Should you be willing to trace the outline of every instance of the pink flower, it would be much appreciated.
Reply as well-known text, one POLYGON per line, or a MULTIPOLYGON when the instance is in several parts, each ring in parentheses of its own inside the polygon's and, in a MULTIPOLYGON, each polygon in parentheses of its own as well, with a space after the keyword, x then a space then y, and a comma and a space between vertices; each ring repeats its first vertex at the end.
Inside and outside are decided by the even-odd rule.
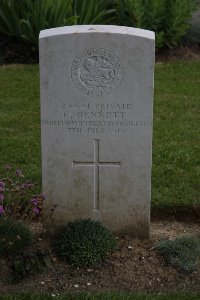
POLYGON ((5 185, 3 181, 0 181, 0 187, 3 188, 4 188, 5 185))
POLYGON ((21 189, 25 189, 27 186, 26 182, 25 184, 24 182, 21 186, 21 189))
POLYGON ((4 192, 4 187, 5 185, 3 181, 0 181, 0 192, 4 192))
POLYGON ((40 212, 40 211, 36 206, 33 210, 33 211, 37 216, 40 212))
POLYGON ((32 203, 35 207, 38 203, 38 202, 37 198, 32 198, 30 202, 31 202, 31 205, 32 203))
POLYGON ((33 184, 31 183, 27 183, 27 188, 33 188, 33 184))
POLYGON ((0 215, 5 213, 5 211, 2 205, 0 205, 0 215))
POLYGON ((4 195, 2 194, 0 194, 0 202, 2 202, 4 198, 4 195))
POLYGON ((16 173, 17 176, 22 177, 23 175, 21 170, 19 169, 17 169, 15 173, 16 173))

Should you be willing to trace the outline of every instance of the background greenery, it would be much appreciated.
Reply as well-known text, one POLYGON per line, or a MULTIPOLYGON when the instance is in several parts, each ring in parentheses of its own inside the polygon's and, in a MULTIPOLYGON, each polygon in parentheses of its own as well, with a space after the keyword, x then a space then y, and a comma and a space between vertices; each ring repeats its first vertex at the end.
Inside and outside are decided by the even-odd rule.
POLYGON ((172 48, 177 45, 181 38, 186 32, 189 27, 189 22, 191 18, 191 12, 195 10, 197 6, 196 1, 186 0, 118 0, 117 3, 117 13, 120 26, 121 25, 136 27, 152 30, 156 33, 156 45, 158 49, 163 47, 172 48))
MULTIPOLYGON (((152 197, 152 207, 156 208, 185 207, 195 207, 199 206, 199 191, 200 165, 199 146, 198 139, 200 135, 199 118, 200 88, 200 62, 177 62, 173 63, 160 63, 156 65, 155 76, 154 126, 153 151, 152 197)), ((0 138, 0 166, 2 170, 4 165, 9 163, 13 165, 14 169, 21 168, 28 179, 32 181, 41 183, 40 131, 39 92, 39 71, 37 65, 21 66, 14 66, 4 66, 0 68, 0 80, 2 88, 0 90, 0 129, 1 133, 0 138)))
POLYGON ((54 295, 53 293, 53 298, 51 294, 47 295, 48 294, 40 295, 27 294, 17 295, 9 295, 1 296, 0 294, 0 300, 48 300, 53 299, 58 300, 56 299, 65 300, 170 300, 199 300, 199 295, 182 295, 184 294, 176 295, 144 295, 122 294, 115 294, 109 293, 111 294, 104 294, 94 295, 90 294, 62 295, 54 295))
POLYGON ((8 36, 14 37, 20 40, 24 40, 38 47, 38 37, 41 30, 55 27, 80 24, 102 24, 111 21, 110 15, 114 10, 113 6, 115 1, 113 0, 89 0, 91 1, 83 0, 39 0, 1 0, 0 5, 0 32, 8 36))
POLYGON ((177 44, 186 33, 192 16, 192 12, 197 8, 197 0, 88 0, 12 0, 0 0, 0 33, 20 40, 25 41, 38 47, 38 38, 40 30, 56 27, 79 24, 111 24, 135 27, 152 30, 156 32, 156 45, 157 49, 164 48, 171 48, 177 45, 177 44))

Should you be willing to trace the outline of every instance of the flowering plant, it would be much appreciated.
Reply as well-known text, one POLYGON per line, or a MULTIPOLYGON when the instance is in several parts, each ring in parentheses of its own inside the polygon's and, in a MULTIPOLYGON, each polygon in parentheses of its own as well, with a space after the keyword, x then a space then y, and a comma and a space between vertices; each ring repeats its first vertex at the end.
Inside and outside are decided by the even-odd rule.
POLYGON ((43 202, 45 198, 43 194, 36 192, 37 185, 29 181, 25 180, 23 172, 19 169, 13 171, 12 166, 6 166, 5 170, 6 172, 6 177, 0 178, 0 217, 23 221, 24 222, 28 222, 41 215, 42 211, 43 202))

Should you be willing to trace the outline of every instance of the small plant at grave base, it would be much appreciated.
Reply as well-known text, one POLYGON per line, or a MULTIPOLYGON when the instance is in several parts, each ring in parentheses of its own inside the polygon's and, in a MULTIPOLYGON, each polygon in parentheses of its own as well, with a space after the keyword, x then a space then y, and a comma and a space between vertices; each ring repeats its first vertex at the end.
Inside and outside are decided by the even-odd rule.
POLYGON ((83 267, 88 266, 94 266, 101 263, 115 250, 117 245, 115 236, 106 228, 99 222, 87 219, 76 221, 67 225, 62 235, 58 240, 56 248, 57 253, 60 258, 65 261, 75 266, 83 267))
POLYGON ((184 237, 180 237, 173 239, 175 240, 165 240, 161 241, 156 245, 155 249, 162 254, 168 263, 180 270, 187 273, 190 273, 196 270, 199 257, 200 257, 200 238, 193 236, 182 236, 184 237))
POLYGON ((43 271, 47 268, 50 268, 52 265, 52 263, 48 253, 44 252, 40 250, 36 250, 32 251, 27 254, 25 253, 21 253, 13 258, 13 262, 12 266, 13 272, 13 280, 14 282, 18 282, 23 279, 30 276, 30 275, 34 275, 43 271))
POLYGON ((35 193, 36 191, 36 185, 29 181, 25 179, 24 175, 20 169, 14 170, 13 171, 12 167, 7 165, 3 171, 2 170, 3 175, 0 175, 0 221, 2 217, 28 223, 32 220, 39 217, 42 212, 42 205, 45 198, 43 194, 39 193, 35 193))
POLYGON ((29 245, 33 242, 33 236, 31 231, 24 225, 19 221, 16 221, 8 219, 1 219, 0 222, 0 255, 3 255, 13 253, 17 253, 17 251, 21 250, 25 247, 29 245))

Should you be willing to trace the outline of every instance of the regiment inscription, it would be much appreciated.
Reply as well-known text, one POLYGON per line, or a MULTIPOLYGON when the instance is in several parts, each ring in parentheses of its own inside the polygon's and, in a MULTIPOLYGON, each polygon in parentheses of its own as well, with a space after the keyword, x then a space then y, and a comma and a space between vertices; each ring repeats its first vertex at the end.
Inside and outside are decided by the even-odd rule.
POLYGON ((98 104, 92 103, 86 103, 81 105, 76 103, 62 103, 61 108, 60 118, 55 120, 43 119, 41 124, 44 126, 50 126, 65 127, 66 133, 79 134, 84 134, 88 135, 96 133, 97 135, 106 133, 111 134, 123 134, 127 133, 135 128, 140 127, 151 127, 153 122, 146 120, 142 120, 138 119, 133 120, 132 117, 133 104, 129 103, 110 103, 112 104, 106 103, 107 104, 99 103, 98 104))

